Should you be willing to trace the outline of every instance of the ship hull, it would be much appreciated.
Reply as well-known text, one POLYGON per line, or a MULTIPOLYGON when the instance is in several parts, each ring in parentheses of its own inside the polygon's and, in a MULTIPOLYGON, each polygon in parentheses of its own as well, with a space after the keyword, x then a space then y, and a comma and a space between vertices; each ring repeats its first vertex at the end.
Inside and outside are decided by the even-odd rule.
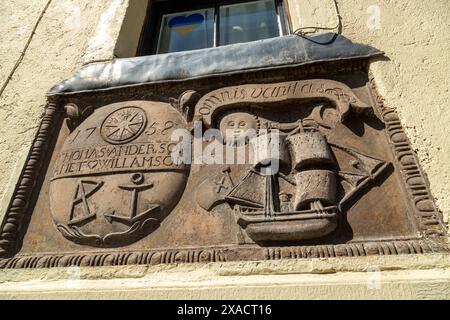
POLYGON ((328 235, 336 229, 337 225, 338 209, 334 206, 325 208, 320 212, 311 210, 307 210, 288 213, 274 213, 270 216, 261 211, 247 212, 240 207, 236 208, 239 216, 238 222, 250 238, 256 242, 298 241, 319 238, 328 235))

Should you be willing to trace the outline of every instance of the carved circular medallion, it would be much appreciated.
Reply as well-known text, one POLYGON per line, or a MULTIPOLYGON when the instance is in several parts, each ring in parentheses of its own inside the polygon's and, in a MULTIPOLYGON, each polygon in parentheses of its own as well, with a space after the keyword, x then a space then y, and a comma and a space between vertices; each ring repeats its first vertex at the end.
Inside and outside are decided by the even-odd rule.
POLYGON ((127 101, 108 105, 100 108, 73 129, 61 147, 52 169, 53 173, 50 184, 50 208, 56 227, 64 237, 77 244, 98 247, 118 247, 130 244, 154 232, 175 207, 182 196, 186 184, 188 165, 173 163, 172 152, 178 143, 171 140, 172 131, 186 127, 185 119, 169 104, 160 102, 142 101, 127 101))
POLYGON ((141 109, 137 107, 124 107, 113 112, 106 117, 101 126, 101 135, 104 140, 112 144, 122 144, 130 142, 139 136, 143 131, 147 123, 146 113, 141 109))

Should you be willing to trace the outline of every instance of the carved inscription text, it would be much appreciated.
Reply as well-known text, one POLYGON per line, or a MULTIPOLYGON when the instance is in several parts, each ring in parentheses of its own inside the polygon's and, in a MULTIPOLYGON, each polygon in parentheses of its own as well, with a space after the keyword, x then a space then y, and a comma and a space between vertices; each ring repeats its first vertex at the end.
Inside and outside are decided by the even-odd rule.
POLYGON ((273 103, 291 100, 312 99, 324 99, 329 100, 335 104, 342 120, 349 111, 351 107, 356 111, 372 112, 372 108, 357 97, 348 86, 342 83, 330 80, 315 79, 311 80, 305 80, 272 84, 252 85, 244 85, 236 87, 229 87, 213 91, 200 99, 196 106, 195 111, 196 118, 204 121, 206 126, 210 127, 212 118, 214 113, 222 108, 239 106, 254 103, 273 103))
POLYGON ((100 146, 82 149, 74 149, 62 152, 57 161, 54 172, 53 179, 64 177, 99 173, 120 172, 132 169, 146 171, 165 169, 174 169, 181 168, 181 165, 174 164, 172 160, 171 153, 177 144, 169 141, 154 141, 156 142, 139 143, 123 145, 118 145, 100 146))

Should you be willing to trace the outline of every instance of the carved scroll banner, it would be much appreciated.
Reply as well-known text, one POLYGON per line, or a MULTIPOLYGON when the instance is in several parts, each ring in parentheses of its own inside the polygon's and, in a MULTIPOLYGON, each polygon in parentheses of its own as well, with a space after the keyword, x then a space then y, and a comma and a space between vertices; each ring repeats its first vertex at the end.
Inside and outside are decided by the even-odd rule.
POLYGON ((248 104, 260 104, 292 101, 293 100, 327 100, 333 103, 336 107, 339 113, 339 118, 341 122, 352 108, 357 112, 372 114, 372 107, 361 101, 352 91, 347 85, 336 81, 320 79, 314 79, 312 80, 307 80, 287 82, 273 84, 245 85, 234 87, 229 87, 213 91, 201 98, 195 109, 195 115, 197 119, 202 119, 207 127, 211 127, 211 120, 214 114, 224 108, 229 108, 236 107, 248 104))

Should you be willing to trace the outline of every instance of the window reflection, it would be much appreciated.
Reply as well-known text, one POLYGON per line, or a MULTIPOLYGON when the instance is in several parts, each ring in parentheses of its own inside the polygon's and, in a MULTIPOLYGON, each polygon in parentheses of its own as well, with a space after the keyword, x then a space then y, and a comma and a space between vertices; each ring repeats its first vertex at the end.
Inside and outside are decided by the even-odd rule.
POLYGON ((279 19, 275 0, 261 0, 225 5, 218 5, 213 7, 196 10, 165 14, 162 17, 157 49, 157 53, 166 53, 207 48, 217 46, 258 40, 280 36, 283 32, 280 28, 279 19))
POLYGON ((280 35, 277 16, 274 1, 270 0, 266 1, 262 1, 222 6, 220 8, 220 15, 219 44, 224 45, 243 42, 253 41, 268 38, 276 37, 280 35))

